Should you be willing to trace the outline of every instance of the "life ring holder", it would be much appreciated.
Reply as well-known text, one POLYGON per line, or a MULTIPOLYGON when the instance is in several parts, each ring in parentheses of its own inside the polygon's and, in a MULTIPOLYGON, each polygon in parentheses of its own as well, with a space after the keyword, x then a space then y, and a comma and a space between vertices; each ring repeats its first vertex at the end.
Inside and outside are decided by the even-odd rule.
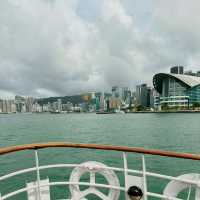
MULTIPOLYGON (((173 180, 169 182, 165 188, 163 193, 165 196, 176 197, 177 197, 180 192, 186 189, 191 187, 191 184, 178 181, 174 180, 173 180)), ((194 181, 200 181, 200 174, 192 173, 188 173, 190 174, 183 174, 183 175, 176 177, 183 180, 194 181)), ((196 191, 196 195, 195 200, 199 200, 200 198, 200 189, 197 189, 196 191)), ((166 200, 165 198, 164 200, 166 200)))
MULTIPOLYGON (((107 166, 102 163, 93 161, 89 161, 84 163, 83 163, 73 169, 72 173, 71 173, 69 181, 78 183, 79 182, 82 175, 89 172, 90 174, 90 183, 95 183, 95 173, 98 173, 104 176, 110 186, 120 187, 118 186, 120 186, 118 178, 114 171, 110 169, 105 169, 107 166)), ((119 199, 120 191, 112 188, 109 189, 109 192, 107 196, 100 191, 95 187, 91 186, 87 189, 83 191, 80 190, 79 185, 69 184, 69 187, 71 195, 71 199, 74 200, 85 199, 83 198, 90 194, 94 194, 104 200, 117 200, 119 199)))

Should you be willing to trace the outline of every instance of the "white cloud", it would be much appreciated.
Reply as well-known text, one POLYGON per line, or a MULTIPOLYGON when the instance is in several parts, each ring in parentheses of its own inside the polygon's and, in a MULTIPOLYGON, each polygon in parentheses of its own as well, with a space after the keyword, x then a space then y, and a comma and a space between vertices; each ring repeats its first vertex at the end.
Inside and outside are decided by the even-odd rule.
MULTIPOLYGON (((170 66, 179 64, 190 65, 196 69, 199 62, 199 48, 200 40, 198 36, 200 32, 198 14, 200 3, 184 1, 184 5, 180 0, 161 2, 154 2, 151 8, 147 7, 144 9, 149 11, 148 15, 144 15, 138 16, 139 10, 134 15, 130 15, 130 10, 127 9, 126 1, 115 0, 111 1, 104 0, 89 7, 83 5, 83 1, 66 0, 32 0, 28 1, 24 0, 0 1, 0 39, 0 96, 4 93, 40 96, 77 94, 84 91, 105 90, 110 90, 111 85, 125 85, 133 87, 138 83, 146 82, 151 83, 152 75, 157 72, 162 70, 166 71, 170 66), (88 13, 93 6, 98 6, 94 9, 98 14, 91 20, 88 19, 88 13), (141 16, 151 16, 147 19, 141 18, 141 16), (87 9, 83 10, 80 15, 80 9, 87 9)), ((141 2, 135 1, 131 4, 129 0, 129 7, 135 2, 143 4, 141 2)), ((136 8, 143 8, 143 6, 137 6, 136 8)))

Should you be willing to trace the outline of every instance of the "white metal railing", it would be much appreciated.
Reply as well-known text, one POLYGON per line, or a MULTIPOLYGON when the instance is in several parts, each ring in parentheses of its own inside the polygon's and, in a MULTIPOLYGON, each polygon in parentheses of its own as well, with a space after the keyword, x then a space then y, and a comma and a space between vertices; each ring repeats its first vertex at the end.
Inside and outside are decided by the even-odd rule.
MULTIPOLYGON (((0 200, 5 200, 16 195, 21 193, 26 192, 31 189, 36 189, 38 195, 37 199, 42 200, 41 195, 40 189, 45 186, 51 186, 72 185, 87 186, 99 188, 104 188, 113 189, 121 191, 126 192, 126 185, 122 187, 118 187, 110 185, 100 184, 96 184, 94 180, 93 183, 85 182, 53 182, 46 184, 40 184, 40 171, 42 170, 56 168, 69 168, 82 167, 78 164, 55 164, 51 165, 39 166, 39 161, 38 152, 39 151, 35 150, 35 167, 21 170, 5 175, 0 177, 0 181, 19 175, 35 171, 37 176, 37 185, 28 188, 26 187, 15 191, 4 195, 5 196, 0 196, 0 200)), ((147 191, 146 178, 147 177, 154 177, 162 179, 177 181, 184 183, 190 184, 192 186, 199 187, 199 181, 195 181, 183 179, 175 177, 164 175, 148 172, 146 172, 145 159, 144 154, 142 157, 142 164, 143 168, 142 171, 136 170, 128 169, 126 153, 123 153, 124 167, 125 168, 107 167, 103 167, 103 169, 108 170, 112 170, 118 172, 122 172, 124 173, 125 183, 128 181, 126 180, 128 173, 137 175, 136 174, 143 177, 144 195, 144 200, 147 200, 147 196, 165 199, 176 200, 180 200, 179 198, 167 196, 162 194, 158 194, 150 192, 147 191)), ((188 196, 190 196, 191 189, 189 192, 188 196)))
MULTIPOLYGON (((147 190, 147 177, 153 177, 170 181, 175 181, 180 183, 189 184, 189 189, 187 197, 187 200, 189 200, 191 193, 191 187, 196 187, 199 191, 196 195, 195 200, 200 200, 200 185, 199 179, 192 180, 180 177, 176 177, 159 174, 146 171, 145 154, 149 154, 156 155, 173 157, 189 159, 200 160, 200 155, 189 154, 183 153, 170 152, 157 150, 149 150, 141 148, 133 147, 108 146, 104 145, 86 144, 56 143, 47 143, 43 144, 24 145, 16 147, 11 147, 0 149, 0 154, 4 154, 18 151, 30 149, 34 149, 35 155, 35 166, 31 168, 25 169, 10 173, 6 175, 0 177, 0 181, 6 180, 11 178, 15 176, 25 174, 31 172, 36 172, 36 184, 30 187, 25 187, 9 193, 2 196, 0 195, 0 200, 8 199, 22 193, 27 192, 31 189, 35 189, 37 192, 37 199, 42 200, 41 191, 45 186, 55 186, 68 185, 69 187, 73 185, 76 186, 88 186, 93 188, 104 188, 125 192, 125 199, 128 199, 126 192, 129 185, 129 178, 131 177, 140 179, 142 183, 141 184, 144 193, 143 200, 147 200, 149 196, 150 197, 173 200, 181 200, 173 196, 155 193, 147 190), (124 180, 125 184, 123 186, 119 185, 103 184, 96 183, 95 178, 95 172, 90 171, 90 182, 65 181, 59 182, 50 182, 43 184, 40 175, 41 170, 57 168, 77 168, 81 169, 85 167, 79 164, 56 164, 40 166, 39 161, 38 150, 36 149, 43 148, 47 148, 50 147, 61 147, 84 148, 104 150, 110 150, 119 151, 123 153, 123 158, 124 164, 123 168, 109 167, 104 165, 100 165, 101 170, 110 170, 114 172, 121 172, 124 176, 124 180), (142 170, 134 170, 128 168, 127 157, 126 152, 133 152, 142 154, 142 170)), ((108 200, 107 196, 99 194, 104 200, 108 200)), ((96 190, 90 190, 95 192, 96 190)), ((83 197, 83 193, 81 197, 83 197)), ((75 199, 77 200, 81 198, 75 199)))

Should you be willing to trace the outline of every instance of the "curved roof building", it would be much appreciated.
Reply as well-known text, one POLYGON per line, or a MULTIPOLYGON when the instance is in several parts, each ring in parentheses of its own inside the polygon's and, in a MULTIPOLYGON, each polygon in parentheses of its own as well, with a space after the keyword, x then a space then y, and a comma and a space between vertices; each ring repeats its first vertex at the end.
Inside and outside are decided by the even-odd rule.
POLYGON ((156 74, 153 78, 153 84, 155 89, 160 93, 161 97, 161 104, 166 103, 170 106, 185 106, 193 103, 196 102, 200 103, 200 77, 187 75, 180 74, 166 73, 158 73, 160 74, 156 74))

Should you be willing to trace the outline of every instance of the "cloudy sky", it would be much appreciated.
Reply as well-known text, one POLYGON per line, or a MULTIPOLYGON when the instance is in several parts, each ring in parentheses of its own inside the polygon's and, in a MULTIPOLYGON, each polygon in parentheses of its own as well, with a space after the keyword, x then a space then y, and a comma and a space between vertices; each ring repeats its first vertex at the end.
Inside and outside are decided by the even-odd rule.
POLYGON ((113 85, 128 86, 133 89, 135 85, 145 82, 151 85, 153 73, 162 72, 168 72, 170 66, 177 65, 184 65, 187 69, 200 70, 200 17, 199 13, 200 7, 200 1, 194 0, 169 0, 165 1, 151 0, 51 0, 2 0, 0 3, 0 96, 8 97, 15 94, 38 97, 76 94, 89 91, 109 91, 113 85))

